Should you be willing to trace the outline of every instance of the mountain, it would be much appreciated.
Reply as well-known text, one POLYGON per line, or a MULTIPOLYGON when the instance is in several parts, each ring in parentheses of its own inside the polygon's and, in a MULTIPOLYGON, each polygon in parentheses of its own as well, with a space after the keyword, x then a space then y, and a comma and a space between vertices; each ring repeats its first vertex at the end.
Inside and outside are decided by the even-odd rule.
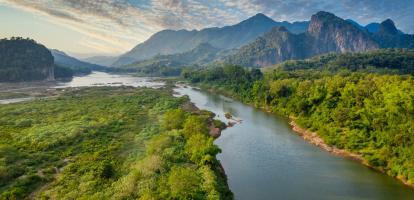
POLYGON ((54 58, 54 61, 57 66, 69 68, 75 73, 73 74, 87 74, 91 72, 93 70, 103 70, 106 68, 105 67, 98 65, 85 62, 79 60, 75 58, 70 56, 63 52, 55 49, 51 49, 51 52, 54 58))
MULTIPOLYGON (((362 30, 366 30, 371 33, 377 33, 379 30, 381 26, 381 23, 377 23, 377 22, 370 23, 365 26, 360 25, 359 23, 351 19, 347 19, 346 21, 350 22, 352 24, 362 30)), ((404 34, 405 33, 398 29, 397 30, 400 34, 404 34)))
POLYGON ((150 59, 145 60, 136 62, 132 64, 122 66, 116 69, 121 71, 124 70, 134 72, 138 72, 142 74, 156 76, 162 75, 166 76, 171 75, 179 75, 182 68, 188 66, 192 66, 197 67, 212 62, 226 54, 229 51, 219 49, 214 47, 208 43, 201 43, 195 48, 189 51, 182 53, 167 55, 158 55, 150 59))
POLYGON ((92 56, 94 57, 90 57, 82 59, 82 61, 87 62, 93 64, 109 67, 119 58, 115 56, 92 56))
POLYGON ((372 39, 367 31, 361 30, 356 27, 350 23, 338 17, 331 13, 322 11, 312 16, 310 24, 306 33, 308 37, 310 45, 311 50, 311 54, 316 55, 329 52, 336 52, 340 53, 351 52, 365 51, 375 49, 379 47, 373 39, 372 39))
POLYGON ((388 19, 379 24, 378 29, 377 31, 373 33, 373 37, 377 42, 380 46, 382 48, 406 48, 413 49, 414 47, 414 35, 406 34, 403 33, 396 28, 394 22, 390 19, 388 19))
POLYGON ((345 20, 358 28, 362 30, 363 30, 367 27, 365 27, 361 25, 357 22, 351 19, 347 19, 345 20))
POLYGON ((291 33, 284 27, 274 27, 272 30, 261 37, 258 38, 253 42, 243 47, 235 54, 231 55, 224 59, 224 62, 236 64, 244 66, 252 66, 257 67, 270 65, 291 59, 299 59, 307 57, 310 52, 304 51, 309 45, 305 42, 307 42, 307 36, 304 34, 295 34, 291 33))
POLYGON ((291 31, 295 33, 305 32, 309 22, 297 22, 293 23, 285 22, 277 22, 260 13, 237 24, 220 28, 215 27, 203 29, 199 31, 195 30, 190 31, 186 30, 167 30, 161 31, 153 35, 149 39, 133 48, 132 50, 120 56, 113 66, 121 66, 144 60, 149 59, 157 55, 165 55, 181 53, 189 51, 195 48, 200 44, 204 43, 208 43, 216 48, 225 50, 238 48, 252 41, 264 33, 269 31, 276 26, 284 26, 291 31))
POLYGON ((28 81, 43 80, 54 80, 54 59, 50 51, 44 46, 30 39, 25 39, 18 37, 13 37, 10 39, 0 39, 0 82, 28 81))
MULTIPOLYGON (((380 30, 381 24, 382 23, 378 23, 374 22, 375 23, 371 23, 365 26, 366 29, 371 33, 376 33, 380 30)), ((398 29, 397 29, 400 34, 405 34, 404 32, 398 29)))
POLYGON ((375 23, 371 23, 365 26, 365 27, 370 33, 374 33, 378 32, 378 31, 380 27, 380 23, 373 22, 375 23))
POLYGON ((365 51, 379 48, 379 45, 374 41, 366 30, 362 30, 351 22, 342 19, 330 13, 321 11, 312 16, 310 23, 306 32, 299 34, 290 33, 287 29, 282 27, 274 28, 268 33, 258 38, 253 42, 241 48, 237 53, 226 58, 225 62, 247 66, 266 66, 275 64, 286 60, 307 58, 316 55, 332 52, 336 52, 340 53, 365 51))

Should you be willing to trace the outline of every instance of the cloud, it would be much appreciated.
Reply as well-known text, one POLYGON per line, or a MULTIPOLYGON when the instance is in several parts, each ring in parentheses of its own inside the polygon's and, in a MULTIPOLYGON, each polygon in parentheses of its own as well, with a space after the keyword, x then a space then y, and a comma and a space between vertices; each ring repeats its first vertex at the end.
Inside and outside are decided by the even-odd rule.
POLYGON ((53 23, 70 28, 82 34, 91 41, 82 45, 86 48, 93 49, 100 51, 119 53, 127 50, 151 36, 155 32, 165 29, 200 29, 205 27, 231 25, 260 12, 265 14, 279 21, 294 21, 309 20, 311 15, 321 10, 332 12, 341 17, 354 19, 359 22, 364 24, 374 21, 378 22, 391 17, 403 31, 414 33, 414 25, 411 21, 414 17, 414 0, 396 0, 392 1, 382 0, 371 1, 367 0, 341 0, 337 1, 327 0, 145 0, 40 0, 0 0, 0 3, 34 13, 53 23))

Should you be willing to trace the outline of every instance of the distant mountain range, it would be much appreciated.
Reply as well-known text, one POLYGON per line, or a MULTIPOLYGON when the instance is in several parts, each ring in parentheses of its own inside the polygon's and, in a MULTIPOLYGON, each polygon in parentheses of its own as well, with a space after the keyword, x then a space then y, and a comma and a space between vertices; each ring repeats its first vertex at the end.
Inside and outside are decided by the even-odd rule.
POLYGON ((127 69, 135 69, 153 72, 160 68, 172 67, 176 68, 184 66, 203 65, 210 64, 214 62, 229 63, 252 67, 261 67, 275 64, 290 59, 302 59, 330 52, 356 52, 382 48, 414 48, 413 41, 413 35, 405 34, 396 28, 392 20, 387 20, 381 23, 373 23, 363 26, 350 19, 344 20, 331 13, 321 11, 312 16, 311 21, 296 22, 292 23, 286 22, 277 22, 260 13, 235 25, 218 28, 207 28, 199 31, 177 30, 166 30, 156 33, 146 41, 138 45, 128 52, 120 56, 111 66, 127 69))
POLYGON ((100 65, 92 64, 87 62, 81 61, 76 58, 72 57, 61 51, 54 49, 50 49, 51 52, 54 58, 55 65, 62 67, 70 68, 74 73, 75 75, 88 74, 92 71, 95 70, 104 70, 107 68, 105 67, 100 65))
POLYGON ((214 47, 208 43, 201 43, 195 48, 187 52, 168 55, 158 55, 150 59, 135 62, 131 64, 123 66, 116 68, 121 71, 125 71, 138 72, 146 75, 157 76, 163 76, 180 75, 181 68, 186 67, 194 67, 201 66, 214 61, 219 58, 229 55, 233 51, 229 50, 222 50, 214 47))
POLYGON ((225 58, 223 62, 252 67, 259 67, 268 66, 288 60, 302 59, 317 55, 333 52, 339 53, 352 52, 359 52, 382 48, 414 48, 413 44, 414 40, 413 35, 404 34, 396 28, 392 20, 388 19, 383 22, 376 28, 371 24, 369 29, 361 26, 354 21, 344 20, 331 13, 325 12, 319 12, 312 16, 308 29, 305 33, 297 34, 291 33, 288 29, 281 27, 274 28, 269 32, 247 45, 242 47, 238 52, 225 58))
POLYGON ((87 62, 93 64, 109 67, 119 58, 116 56, 92 56, 94 57, 90 57, 82 59, 81 59, 82 61, 87 62))
POLYGON ((189 51, 204 43, 208 43, 214 47, 221 50, 226 50, 238 48, 252 41, 263 34, 269 31, 276 26, 284 26, 293 33, 300 33, 306 31, 309 22, 296 22, 292 23, 286 22, 277 22, 268 17, 263 14, 258 14, 237 24, 220 28, 215 27, 203 29, 199 31, 195 30, 190 31, 186 30, 166 30, 156 33, 143 43, 139 44, 130 51, 120 56, 113 66, 117 67, 152 58, 158 55, 166 55, 182 53, 189 51))

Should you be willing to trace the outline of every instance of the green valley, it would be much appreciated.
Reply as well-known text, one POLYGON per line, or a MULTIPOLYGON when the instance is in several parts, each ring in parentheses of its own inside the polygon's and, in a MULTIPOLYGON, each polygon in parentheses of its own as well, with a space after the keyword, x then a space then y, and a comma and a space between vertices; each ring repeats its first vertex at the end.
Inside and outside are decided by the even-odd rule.
POLYGON ((224 0, 104 0, 96 1, 74 0, 0 0, 0 20, 2 27, 0 34, 0 200, 23 200, 27 199, 58 200, 119 200, 266 200, 270 199, 315 200, 373 199, 386 200, 414 200, 414 22, 414 1, 400 0, 389 1, 255 0, 232 1, 224 0))

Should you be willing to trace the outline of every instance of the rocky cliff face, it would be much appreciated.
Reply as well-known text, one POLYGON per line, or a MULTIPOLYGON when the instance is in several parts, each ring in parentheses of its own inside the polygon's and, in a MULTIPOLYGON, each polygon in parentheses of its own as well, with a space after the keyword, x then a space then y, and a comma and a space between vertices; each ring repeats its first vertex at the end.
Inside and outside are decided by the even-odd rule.
POLYGON ((326 12, 319 12, 312 16, 310 25, 309 25, 307 33, 313 41, 311 43, 312 54, 320 54, 330 52, 338 52, 338 53, 366 51, 379 48, 378 44, 372 39, 366 31, 359 29, 353 25, 349 22, 342 19, 330 13, 326 12))
POLYGON ((328 12, 319 12, 312 16, 307 32, 302 34, 293 34, 283 28, 275 28, 271 31, 250 44, 241 48, 236 54, 229 57, 224 61, 245 66, 266 66, 271 65, 292 59, 304 59, 316 55, 331 52, 336 52, 340 53, 349 52, 358 52, 372 50, 380 47, 375 40, 373 40, 367 30, 361 29, 355 26, 350 22, 342 19, 328 12))
POLYGON ((256 67, 272 65, 272 64, 281 62, 285 60, 294 59, 301 59, 307 57, 308 52, 304 50, 310 45, 306 45, 306 41, 307 36, 304 34, 298 34, 298 35, 290 33, 286 28, 282 27, 274 27, 271 31, 260 37, 250 44, 241 48, 239 52, 226 58, 225 62, 233 63, 245 66, 252 66, 256 67))

